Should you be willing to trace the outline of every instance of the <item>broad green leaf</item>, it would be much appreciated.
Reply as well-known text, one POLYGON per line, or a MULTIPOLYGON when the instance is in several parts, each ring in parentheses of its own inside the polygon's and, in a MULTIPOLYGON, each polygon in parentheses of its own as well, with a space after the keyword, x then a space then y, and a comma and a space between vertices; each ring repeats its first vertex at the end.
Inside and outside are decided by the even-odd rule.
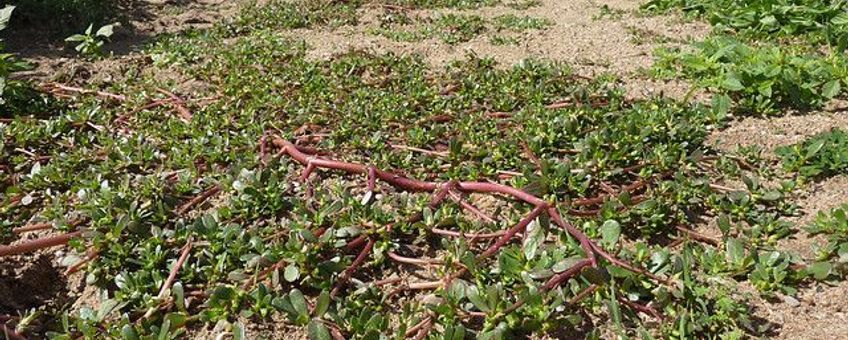
POLYGON ((306 299, 305 298, 301 291, 297 289, 293 289, 289 294, 289 298, 290 302, 297 314, 297 320, 300 325, 308 321, 309 313, 306 299))
POLYGON ((600 229, 602 240, 606 245, 611 246, 616 244, 620 236, 621 230, 620 224, 614 220, 606 220, 600 229))
POLYGON ((327 311, 329 307, 331 300, 330 295, 327 290, 322 291, 317 300, 316 305, 314 311, 314 316, 319 318, 323 316, 327 311))
POLYGON ((832 270, 833 266, 830 262, 816 262, 809 266, 807 269, 813 276, 817 280, 823 280, 827 278, 830 274, 832 270))
MULTIPOLYGON (((590 282, 595 284, 602 285, 608 283, 611 279, 610 272, 605 268, 599 267, 595 267, 587 266, 580 274, 590 282)), ((616 267, 610 267, 613 268, 618 268, 616 267)))
POLYGON ((727 115, 730 111, 732 104, 732 100, 728 95, 724 94, 715 94, 712 99, 712 109, 714 113, 723 117, 727 115))
POLYGON ((322 323, 314 319, 309 322, 308 327, 308 336, 310 340, 331 340, 330 332, 326 326, 322 323))
POLYGON ((139 338, 138 334, 132 326, 128 324, 126 324, 122 327, 121 332, 121 337, 126 340, 138 340, 139 338))
POLYGON ((828 82, 823 85, 822 90, 822 95, 826 98, 834 98, 840 93, 841 89, 841 81, 837 79, 838 80, 833 80, 828 82))
POLYGON ((449 328, 446 330, 442 339, 445 340, 461 340, 465 339, 466 335, 466 330, 463 325, 459 324, 449 328))
POLYGON ((727 256, 732 263, 738 264, 742 262, 746 256, 745 251, 745 247, 739 239, 735 238, 731 238, 726 241, 726 248, 727 256))
POLYGON ((848 24, 848 12, 842 12, 832 18, 831 19, 831 23, 835 25, 844 25, 848 24))
POLYGON ((95 35, 98 36, 106 37, 110 37, 113 33, 114 24, 110 24, 108 25, 102 26, 96 33, 95 35))
POLYGON ((186 311, 185 303, 184 290, 183 286, 181 282, 175 282, 171 288, 171 293, 174 299, 175 304, 180 311, 186 311))
POLYGON ((245 340, 247 339, 244 326, 241 322, 235 322, 232 329, 233 335, 233 340, 245 340))
POLYGON ((77 42, 86 40, 86 36, 77 34, 75 35, 73 35, 65 39, 66 42, 77 42))
POLYGON ((523 241, 523 246, 524 254, 526 259, 531 260, 535 257, 537 250, 540 244, 544 243, 545 234, 544 227, 543 229, 537 219, 530 223, 527 227, 527 237, 523 241))
POLYGON ((718 217, 717 224, 719 228, 723 235, 728 235, 730 231, 731 227, 730 219, 729 218, 726 214, 723 214, 718 217))
POLYGON ((556 273, 560 273, 565 271, 572 267, 582 260, 584 258, 576 257, 570 257, 562 260, 558 262, 551 267, 551 270, 556 273))
POLYGON ((825 141, 826 140, 820 139, 807 146, 805 150, 805 158, 809 159, 815 156, 823 147, 825 143, 825 141))
POLYGON ((284 279, 289 282, 295 282, 299 277, 299 271, 298 267, 294 264, 292 263, 287 266, 284 271, 284 279))
POLYGON ((480 294, 480 292, 476 286, 468 286, 466 289, 466 296, 469 300, 475 307, 481 311, 485 312, 489 312, 491 309, 486 301, 480 294))
POLYGON ((777 191, 773 190, 767 192, 762 196, 762 200, 767 201, 775 201, 780 200, 783 196, 782 192, 777 191))
POLYGON ((732 91, 740 91, 744 89, 745 88, 741 82, 736 76, 732 75, 727 75, 723 82, 722 83, 722 87, 727 90, 732 91))
POLYGON ((11 15, 13 11, 16 7, 11 5, 6 5, 4 8, 0 9, 0 30, 2 30, 6 28, 10 19, 11 15))

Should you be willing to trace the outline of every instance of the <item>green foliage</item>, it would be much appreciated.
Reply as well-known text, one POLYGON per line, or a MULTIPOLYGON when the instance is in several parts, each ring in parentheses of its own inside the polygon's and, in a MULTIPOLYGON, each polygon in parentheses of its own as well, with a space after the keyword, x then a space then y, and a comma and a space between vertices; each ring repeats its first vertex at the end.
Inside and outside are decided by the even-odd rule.
MULTIPOLYGON (((351 338, 386 338, 402 334, 430 315, 434 326, 430 336, 497 339, 558 332, 585 326, 589 319, 611 319, 621 334, 655 333, 663 337, 755 337, 765 330, 752 326, 745 298, 733 293, 730 282, 747 280, 765 292, 787 291, 803 278, 784 263, 795 261, 791 256, 763 251, 790 230, 782 218, 794 209, 785 199, 794 185, 764 186, 734 160, 719 153, 712 168, 703 156, 717 154, 704 142, 713 129, 725 122, 728 109, 661 99, 628 101, 610 77, 587 80, 574 76, 566 64, 531 59, 507 68, 472 56, 435 70, 419 57, 348 52, 325 60, 308 59, 304 43, 283 37, 274 29, 339 24, 354 17, 358 2, 275 2, 267 7, 250 7, 234 21, 206 30, 164 37, 147 50, 153 70, 130 70, 125 84, 103 89, 127 95, 127 102, 117 104, 84 96, 39 119, 18 119, 0 126, 0 163, 9 169, 0 201, 23 195, 28 204, 0 206, 3 230, 35 220, 53 220, 62 231, 74 217, 85 217, 86 236, 73 242, 65 264, 91 248, 100 254, 86 268, 86 282, 105 292, 101 310, 58 308, 45 313, 54 338, 176 338, 190 323, 202 328, 221 324, 238 338, 249 337, 239 319, 260 323, 279 315, 317 340, 330 337, 331 329, 351 338), (468 214, 455 202, 428 209, 429 194, 395 191, 380 183, 374 192, 364 193, 358 177, 322 171, 309 186, 297 179, 301 167, 285 157, 260 159, 258 139, 268 132, 303 141, 333 157, 403 172, 408 177, 432 180, 475 179, 507 183, 557 203, 568 220, 613 255, 675 282, 663 285, 599 257, 600 267, 587 269, 549 292, 540 287, 587 256, 580 243, 541 216, 529 225, 520 242, 511 242, 488 260, 476 257, 491 241, 433 235, 433 227, 472 233, 501 231, 516 224, 531 207, 496 199, 487 209, 497 220, 491 224, 468 214), (430 293, 391 294, 392 289, 419 280, 388 256, 389 251, 406 256, 438 256, 440 262, 427 266, 436 281, 462 268, 468 272, 430 293), (169 105, 136 109, 163 98, 156 90, 175 86, 157 77, 156 68, 169 69, 209 86, 182 94, 193 115, 187 122, 174 116, 169 105), (720 246, 699 246, 685 240, 682 253, 655 241, 680 237, 675 227, 711 215, 722 216, 720 246), (330 294, 359 253, 345 249, 361 234, 374 240, 373 251, 337 295, 330 294), (158 293, 185 244, 193 244, 171 290, 162 298, 158 293), (668 317, 662 324, 647 321, 621 301, 651 306, 668 317), (222 192, 182 215, 174 210, 214 185, 222 192), (745 182, 745 190, 716 193, 709 184, 716 179, 745 182), (589 210, 566 203, 600 195, 607 199, 589 210), (646 186, 631 193, 607 193, 642 180, 646 186), (410 279, 377 287, 377 281, 396 277, 410 279), (421 222, 402 222, 421 212, 421 222)), ((450 42, 472 38, 486 25, 478 16, 447 15, 432 22, 450 42)), ((414 2, 421 6, 471 5, 484 2, 414 2)), ((830 271, 819 265, 809 271, 817 278, 830 271)), ((387 19, 392 25, 409 23, 399 14, 387 19)))
POLYGON ((499 30, 510 30, 520 32, 530 30, 537 30, 547 28, 553 24, 550 20, 543 18, 536 18, 528 16, 519 16, 512 14, 499 15, 493 19, 495 28, 499 30))
MULTIPOLYGON (((487 20, 475 15, 453 14, 452 13, 439 15, 433 19, 413 20, 402 14, 391 13, 381 18, 380 28, 372 29, 370 33, 381 35, 393 40, 410 42, 419 41, 430 38, 436 38, 447 44, 452 45, 468 41, 487 32, 521 32, 533 29, 543 29, 551 25, 549 20, 525 16, 503 15, 496 17, 492 20, 487 20)), ((514 37, 492 34, 489 40, 496 45, 518 44, 518 40, 514 37)))
MULTIPOLYGON (((398 6, 424 9, 443 8, 470 9, 492 6, 502 3, 502 0, 386 0, 385 3, 398 6)), ((508 3, 515 3, 519 6, 524 3, 520 0, 513 0, 508 3)))
POLYGON ((445 43, 453 45, 462 42, 468 41, 480 34, 485 30, 485 20, 478 16, 472 15, 445 14, 438 17, 434 20, 433 27, 436 36, 445 43))
POLYGON ((16 17, 12 24, 13 30, 25 27, 37 27, 45 33, 56 34, 60 35, 85 29, 84 23, 91 23, 97 25, 102 25, 116 21, 122 21, 127 18, 120 12, 120 2, 109 0, 13 0, 5 2, 18 7, 16 17))
POLYGON ((683 271, 683 282, 682 289, 670 291, 664 288, 657 288, 660 304, 666 304, 673 298, 677 298, 681 301, 673 305, 667 305, 666 309, 673 318, 673 322, 668 322, 661 326, 663 338, 685 338, 709 334, 716 338, 742 338, 747 334, 755 334, 763 332, 768 329, 759 329, 754 326, 752 312, 746 301, 747 297, 735 295, 733 288, 723 279, 715 277, 705 277, 694 271, 693 264, 696 259, 694 255, 707 250, 698 247, 686 246, 679 260, 683 271))
MULTIPOLYGON (((5 105, 8 97, 16 99, 24 96, 27 90, 24 83, 20 81, 8 78, 15 72, 26 70, 30 68, 29 64, 22 60, 20 60, 11 54, 5 53, 0 53, 0 109, 5 107, 11 112, 16 112, 5 105)), ((15 9, 15 6, 6 6, 0 10, 0 31, 4 30, 11 18, 12 13, 15 9)), ((3 52, 2 40, 0 40, 0 52, 3 52)))
POLYGON ((790 0, 756 0, 750 1, 728 0, 650 0, 641 7, 649 11, 662 12, 678 8, 689 14, 706 18, 717 31, 725 31, 756 39, 771 39, 775 37, 802 37, 815 43, 829 43, 843 50, 848 42, 848 15, 845 14, 848 6, 844 1, 790 0))
POLYGON ((111 24, 100 27, 96 32, 93 32, 93 24, 88 26, 88 27, 83 34, 75 34, 65 39, 66 42, 76 43, 75 50, 85 56, 90 57, 97 57, 102 56, 102 51, 101 49, 107 39, 112 36, 114 25, 111 24))
POLYGON ((696 85, 730 97, 743 111, 767 114, 774 113, 781 107, 800 109, 819 108, 832 98, 840 96, 848 75, 848 65, 841 55, 824 56, 797 48, 767 44, 760 46, 749 45, 729 37, 713 36, 702 42, 695 43, 691 51, 662 50, 658 52, 658 60, 654 67, 656 74, 663 77, 678 75, 685 79, 693 80, 696 85))
POLYGON ((274 0, 263 4, 253 4, 242 10, 232 22, 226 26, 225 30, 230 31, 230 34, 244 34, 255 31, 271 29, 288 29, 307 28, 319 26, 325 26, 336 27, 344 25, 356 24, 358 19, 355 10, 361 6, 361 0, 346 1, 306 0, 302 1, 274 0))
POLYGON ((832 273, 838 273, 843 276, 848 274, 848 238, 848 204, 843 204, 842 206, 835 208, 828 212, 820 211, 817 215, 815 221, 809 226, 808 231, 814 235, 826 235, 828 243, 816 250, 820 261, 831 261, 831 265, 818 264, 819 273, 813 272, 817 279, 824 279, 832 273))
POLYGON ((435 19, 422 22, 402 21, 400 26, 393 24, 393 17, 384 18, 381 27, 372 31, 372 33, 381 35, 393 40, 400 41, 419 41, 430 38, 437 38, 447 44, 453 45, 468 41, 483 33, 487 30, 486 21, 480 17, 475 15, 450 14, 438 15, 435 19))
POLYGON ((848 170, 848 133, 839 129, 832 130, 820 133, 798 144, 778 148, 775 152, 781 159, 784 167, 787 171, 794 172, 803 177, 812 178, 822 178, 844 173, 848 170))

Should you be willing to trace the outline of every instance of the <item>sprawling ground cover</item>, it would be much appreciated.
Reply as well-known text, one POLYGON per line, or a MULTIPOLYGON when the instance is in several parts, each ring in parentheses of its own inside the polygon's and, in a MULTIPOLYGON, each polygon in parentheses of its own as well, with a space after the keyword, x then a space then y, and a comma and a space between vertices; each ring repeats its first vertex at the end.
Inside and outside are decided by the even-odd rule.
MULTIPOLYGON (((757 72, 753 62, 767 69, 784 60, 781 48, 744 47, 756 41, 713 37, 693 52, 662 52, 657 70, 704 80, 703 88, 717 92, 709 102, 701 103, 658 97, 631 99, 613 76, 586 77, 560 62, 532 58, 511 66, 474 54, 439 68, 416 56, 353 50, 327 59, 309 58, 309 44, 278 32, 291 29, 325 29, 356 24, 362 10, 374 5, 386 11, 477 9, 500 4, 494 1, 302 2, 247 6, 232 21, 159 38, 141 53, 143 61, 126 67, 122 81, 90 88, 47 83, 35 90, 26 82, 8 96, 0 129, 2 247, 0 251, 12 279, 1 281, 4 336, 164 338, 213 336, 226 332, 237 338, 258 336, 333 338, 431 337, 435 338, 596 337, 707 337, 738 338, 774 335, 780 327, 758 316, 752 298, 784 299, 817 282, 837 282, 844 277, 845 208, 823 211, 810 226, 792 224, 799 189, 808 183, 845 172, 845 133, 838 129, 777 151, 781 163, 755 149, 721 150, 707 139, 739 116, 821 106, 840 94, 841 78, 809 78, 842 64, 823 56, 789 58, 785 72, 757 72), (823 235, 829 242, 809 258, 780 247, 788 236, 803 232, 823 235), (89 296, 78 301, 60 293, 33 288, 55 277, 76 277, 89 296), (34 263, 48 273, 20 280, 14 266, 34 263), (773 84, 769 91, 748 92, 742 80, 773 84), (693 62, 723 50, 706 68, 693 62), (62 263, 65 273, 57 272, 51 261, 62 263), (48 248, 68 243, 59 254, 48 248), (811 84, 797 85, 795 74, 811 84)), ((447 14, 424 21, 416 32, 432 33, 446 44, 457 44, 493 30, 545 29, 545 20, 503 15, 490 18, 447 14)), ((509 3, 506 8, 530 8, 534 2, 509 3)))

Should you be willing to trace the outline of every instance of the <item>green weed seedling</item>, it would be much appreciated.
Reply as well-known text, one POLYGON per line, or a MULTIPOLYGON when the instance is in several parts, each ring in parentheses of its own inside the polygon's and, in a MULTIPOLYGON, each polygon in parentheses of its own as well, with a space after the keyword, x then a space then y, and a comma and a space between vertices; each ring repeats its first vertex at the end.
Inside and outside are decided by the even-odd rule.
POLYGON ((85 56, 90 57, 97 57, 102 56, 102 47, 107 39, 112 36, 113 32, 114 24, 107 25, 100 27, 95 33, 93 30, 93 24, 90 24, 83 34, 75 34, 65 39, 66 42, 76 43, 75 50, 85 56))
POLYGON ((824 178, 845 173, 848 169, 848 133, 838 128, 815 135, 798 144, 778 148, 775 152, 781 158, 784 169, 806 178, 824 178))

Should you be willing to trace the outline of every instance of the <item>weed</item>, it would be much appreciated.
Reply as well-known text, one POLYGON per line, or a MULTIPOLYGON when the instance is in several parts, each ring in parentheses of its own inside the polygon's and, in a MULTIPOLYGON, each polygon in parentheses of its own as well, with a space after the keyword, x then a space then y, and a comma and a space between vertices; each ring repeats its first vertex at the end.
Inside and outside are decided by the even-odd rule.
POLYGON ((520 42, 517 38, 503 35, 492 35, 489 40, 491 44, 497 46, 514 45, 518 45, 521 43, 520 42))
MULTIPOLYGON (((653 334, 666 338, 759 336, 764 329, 753 326, 745 297, 733 293, 731 282, 748 281, 766 293, 785 292, 805 278, 791 255, 770 253, 770 246, 791 228, 780 219, 795 208, 785 200, 794 185, 764 186, 743 165, 757 153, 723 154, 706 144, 708 134, 726 121, 729 108, 677 102, 661 98, 630 102, 610 78, 586 79, 575 76, 566 64, 531 59, 507 68, 473 55, 436 70, 419 57, 349 52, 324 60, 308 59, 305 44, 280 36, 274 28, 346 23, 358 3, 273 2, 268 8, 248 8, 238 20, 206 30, 164 37, 143 53, 154 60, 151 71, 165 67, 209 86, 194 93, 181 93, 151 72, 141 72, 123 85, 100 89, 76 89, 63 107, 37 119, 16 119, 0 125, 2 182, 0 225, 6 238, 18 237, 22 227, 52 229, 53 235, 0 247, 0 255, 21 253, 47 244, 70 244, 63 262, 86 272, 86 282, 104 292, 98 309, 61 307, 44 311, 44 324, 54 338, 180 337, 191 324, 229 329, 237 338, 246 336, 241 320, 262 323, 277 315, 316 338, 418 336, 510 338, 580 327, 589 319, 609 319, 622 335, 653 334), (698 235, 687 227, 707 216, 720 216, 721 239, 698 235), (746 182, 746 188, 727 192, 713 183, 716 179, 746 182), (515 200, 480 198, 491 192, 522 198, 515 200), (423 277, 408 274, 413 267, 425 267, 423 277), (667 246, 666 240, 682 243, 682 249, 667 246)), ((481 34, 488 23, 476 16, 446 15, 433 20, 434 35, 457 43, 481 34)), ((420 6, 483 4, 475 1, 409 1, 420 6)), ((401 16, 387 19, 387 26, 408 24, 401 16)))
POLYGON ((821 178, 843 173, 848 169, 848 133, 839 129, 834 129, 816 135, 800 143, 794 145, 781 147, 776 150, 776 154, 781 158, 785 170, 798 173, 801 177, 814 178, 821 178))
POLYGON ((76 43, 75 50, 85 56, 90 57, 97 57, 102 56, 102 51, 101 49, 106 39, 112 36, 114 25, 106 25, 101 27, 95 32, 93 32, 93 25, 90 25, 83 34, 75 34, 65 39, 66 42, 76 43))
POLYGON ((127 18, 120 13, 121 6, 119 2, 107 0, 12 0, 5 2, 18 7, 16 18, 12 23, 13 28, 18 29, 24 27, 37 27, 44 32, 60 35, 76 32, 85 29, 84 23, 92 23, 98 25, 103 25, 109 22, 122 21, 127 18))
POLYGON ((817 270, 812 272, 816 279, 826 279, 829 275, 834 274, 844 275, 848 274, 848 267, 845 266, 848 261, 848 204, 843 205, 835 208, 828 212, 820 211, 817 215, 815 220, 808 228, 809 232, 814 235, 826 235, 828 243, 816 249, 820 261, 830 261, 817 263, 815 269, 817 270))
MULTIPOLYGON (((17 58, 14 55, 6 53, 0 53, 0 108, 5 108, 12 112, 19 111, 5 104, 10 97, 14 101, 26 96, 27 89, 24 83, 18 80, 10 79, 10 77, 13 73, 29 69, 30 65, 24 61, 17 58)), ((0 30, 4 30, 11 18, 11 15, 15 8, 14 6, 6 6, 0 10, 0 30)), ((0 52, 3 51, 2 40, 0 40, 0 52)))
POLYGON ((553 24, 550 20, 542 18, 537 18, 526 16, 518 16, 513 14, 499 15, 493 19, 494 27, 498 30, 508 30, 517 32, 521 32, 529 30, 536 30, 545 29, 553 24))
POLYGON ((510 0, 505 3, 505 5, 511 8, 518 10, 525 10, 534 7, 540 6, 543 2, 540 0, 510 0))
POLYGON ((643 9, 656 12, 663 12, 677 7, 685 12, 697 16, 705 17, 718 32, 730 31, 753 39, 771 39, 775 37, 803 37, 815 43, 829 43, 843 50, 848 42, 848 17, 845 13, 847 3, 840 1, 784 0, 764 0, 746 1, 724 0, 715 1, 709 0, 651 0, 643 5, 643 9))
POLYGON ((846 62, 841 55, 823 56, 795 48, 775 45, 752 46, 731 38, 722 36, 715 36, 694 44, 694 50, 688 52, 661 50, 657 54, 659 59, 653 68, 656 74, 665 78, 679 73, 683 78, 694 80, 697 86, 709 89, 728 96, 744 111, 765 114, 775 113, 778 108, 787 107, 803 110, 820 107, 831 99, 840 95, 847 73, 846 62))

